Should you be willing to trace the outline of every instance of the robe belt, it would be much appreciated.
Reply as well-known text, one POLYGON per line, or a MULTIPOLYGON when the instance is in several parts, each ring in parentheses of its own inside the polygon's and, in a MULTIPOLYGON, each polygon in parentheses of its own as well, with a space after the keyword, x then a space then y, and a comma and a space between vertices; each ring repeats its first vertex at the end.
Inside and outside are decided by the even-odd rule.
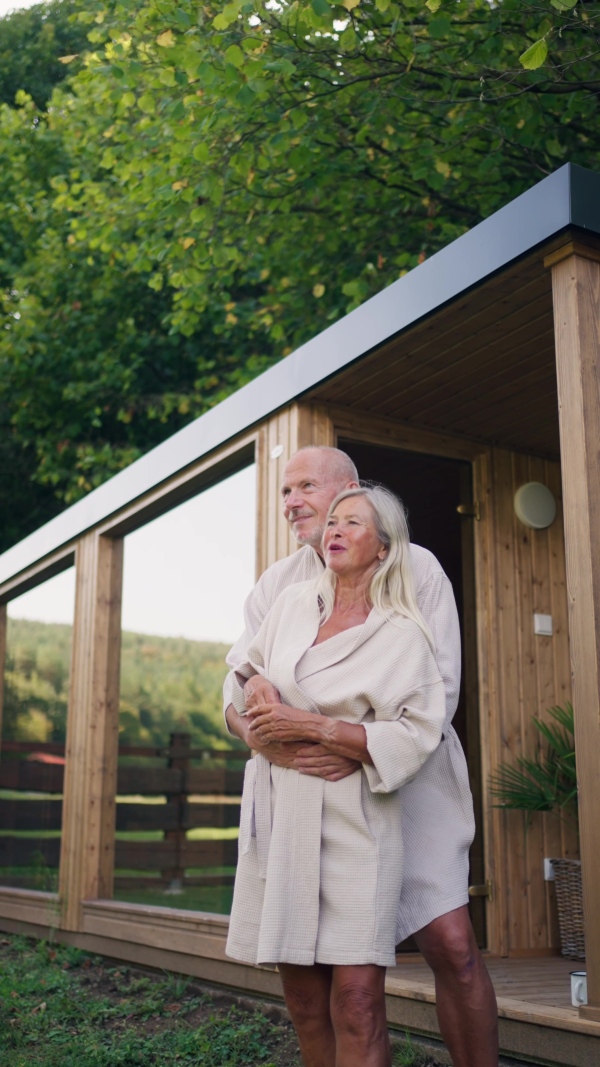
MULTIPOLYGON (((324 790, 324 781, 320 778, 301 774, 293 769, 275 770, 278 776, 277 789, 282 808, 286 809, 285 839, 289 865, 295 870, 293 895, 301 890, 302 885, 319 885, 320 875, 321 820, 324 790)), ((259 878, 266 882, 272 835, 272 765, 258 753, 253 759, 255 766, 253 793, 252 835, 256 840, 259 878)))
POLYGON ((262 881, 266 880, 272 825, 271 776, 271 764, 258 753, 254 758, 256 765, 256 772, 254 784, 254 805, 253 828, 256 838, 259 876, 262 881))

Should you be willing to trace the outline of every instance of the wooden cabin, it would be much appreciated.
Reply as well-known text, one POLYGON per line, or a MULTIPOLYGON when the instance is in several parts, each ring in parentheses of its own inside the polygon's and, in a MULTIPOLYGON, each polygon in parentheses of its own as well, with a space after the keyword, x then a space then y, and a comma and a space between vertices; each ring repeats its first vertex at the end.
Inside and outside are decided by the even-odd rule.
MULTIPOLYGON (((362 477, 381 481, 400 493, 409 506, 414 539, 438 554, 453 583, 464 629, 464 683, 456 725, 467 752, 479 826, 472 857, 473 919, 499 995, 502 1049, 511 1056, 584 1067, 600 1060, 600 411, 600 176, 567 164, 0 556, 0 656, 8 602, 70 566, 77 569, 57 893, 9 885, 0 888, 0 929, 55 936, 111 957, 183 972, 214 983, 278 997, 278 980, 268 968, 251 968, 228 960, 224 953, 227 916, 173 907, 145 906, 113 899, 117 773, 122 545, 127 534, 254 462, 257 479, 257 573, 295 548, 280 511, 279 483, 285 461, 304 444, 340 445, 355 459, 362 477), (488 777, 503 759, 534 752, 537 738, 531 717, 573 699, 580 800, 579 842, 573 829, 545 815, 531 821, 493 806, 488 777), (582 862, 587 962, 579 964, 560 958, 553 883, 544 878, 544 858, 578 856, 582 862), (516 491, 532 482, 548 487, 556 504, 556 520, 541 528, 524 524, 515 512, 516 491), (569 970, 587 969, 588 1004, 571 1007, 569 970), (551 632, 540 632, 533 616, 551 616, 551 632)), ((388 978, 389 1021, 425 1034, 437 1034, 433 985, 424 964, 409 951, 388 978)))

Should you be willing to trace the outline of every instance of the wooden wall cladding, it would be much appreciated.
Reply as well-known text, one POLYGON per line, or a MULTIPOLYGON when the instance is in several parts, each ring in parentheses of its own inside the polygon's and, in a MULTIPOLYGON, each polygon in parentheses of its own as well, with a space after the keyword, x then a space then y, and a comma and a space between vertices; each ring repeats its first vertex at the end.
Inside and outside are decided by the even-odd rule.
POLYGON ((257 452, 258 503, 257 524, 257 578, 270 565, 295 550, 296 544, 282 513, 280 490, 284 467, 292 455, 299 449, 307 445, 334 446, 334 432, 332 420, 327 409, 319 405, 294 404, 272 417, 261 427, 257 452))
POLYGON ((550 816, 535 816, 528 827, 521 812, 505 812, 493 807, 488 785, 489 774, 502 762, 520 755, 534 755, 540 741, 531 716, 544 714, 548 707, 571 699, 571 684, 560 472, 559 464, 494 448, 475 461, 476 494, 482 509, 482 521, 475 524, 478 562, 478 604, 484 810, 488 853, 487 866, 495 887, 495 905, 490 909, 489 948, 503 955, 517 955, 559 947, 553 884, 543 880, 543 857, 577 856, 576 831, 550 816), (531 530, 519 522, 512 505, 517 488, 527 481, 540 481, 550 487, 558 502, 557 518, 548 530, 531 530), (534 635, 533 613, 553 615, 553 637, 534 635))

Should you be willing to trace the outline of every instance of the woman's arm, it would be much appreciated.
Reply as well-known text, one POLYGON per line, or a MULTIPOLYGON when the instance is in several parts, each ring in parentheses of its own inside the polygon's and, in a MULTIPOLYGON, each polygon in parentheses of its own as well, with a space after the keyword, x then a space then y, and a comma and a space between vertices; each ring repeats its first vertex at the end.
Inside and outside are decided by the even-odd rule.
POLYGON ((304 711, 278 703, 258 705, 247 712, 246 718, 250 720, 249 735, 255 735, 264 745, 274 741, 301 741, 319 743, 332 753, 365 764, 372 765, 373 761, 367 746, 367 735, 364 727, 360 724, 353 724, 304 711))

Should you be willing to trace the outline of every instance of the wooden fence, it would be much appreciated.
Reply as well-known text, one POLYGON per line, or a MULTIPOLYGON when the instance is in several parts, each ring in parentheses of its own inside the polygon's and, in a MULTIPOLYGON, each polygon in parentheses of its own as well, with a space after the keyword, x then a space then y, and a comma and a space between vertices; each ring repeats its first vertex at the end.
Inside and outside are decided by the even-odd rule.
MULTIPOLYGON (((189 840, 186 832, 197 828, 225 829, 238 826, 245 751, 192 749, 189 734, 172 734, 167 747, 120 746, 117 782, 116 832, 141 833, 161 831, 161 840, 115 840, 115 869, 128 872, 115 877, 116 888, 162 886, 175 883, 190 885, 232 882, 232 875, 220 873, 190 876, 186 872, 192 870, 236 867, 237 840, 189 840), (164 798, 164 802, 126 801, 124 797, 164 798), (154 760, 154 766, 144 766, 144 760, 154 760), (207 766, 193 766, 200 761, 207 766)), ((64 764, 64 746, 50 743, 4 742, 0 764, 0 790, 52 795, 43 799, 34 797, 0 798, 0 884, 2 880, 2 868, 23 869, 35 863, 51 869, 59 866, 60 836, 46 836, 49 831, 61 831, 64 764), (14 836, 26 831, 28 836, 14 836)), ((27 874, 10 876, 11 885, 27 879, 27 874)))

